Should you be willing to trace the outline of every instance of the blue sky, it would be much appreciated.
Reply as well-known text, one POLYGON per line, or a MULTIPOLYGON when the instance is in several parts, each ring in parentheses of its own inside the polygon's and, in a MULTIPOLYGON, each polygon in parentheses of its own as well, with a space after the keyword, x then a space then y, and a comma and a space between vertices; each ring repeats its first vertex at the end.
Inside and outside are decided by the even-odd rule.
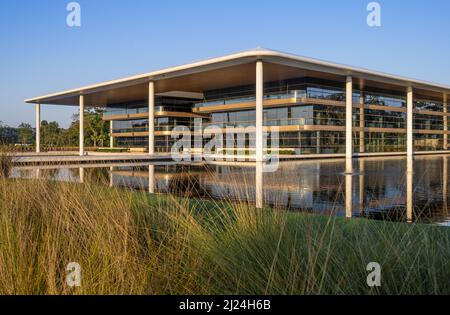
MULTIPOLYGON (((66 23, 66 5, 71 1, 59 0, 16 0, 0 2, 0 120, 14 127, 23 121, 34 124, 34 107, 23 103, 24 99, 49 93, 202 59, 226 54, 259 46, 306 56, 363 67, 450 85, 450 0, 379 0, 382 10, 382 27, 370 28, 366 23, 368 0, 185 0, 78 0, 82 10, 81 28, 69 28, 66 23)), ((42 119, 56 120, 63 126, 68 126, 76 107, 43 106, 42 119)))

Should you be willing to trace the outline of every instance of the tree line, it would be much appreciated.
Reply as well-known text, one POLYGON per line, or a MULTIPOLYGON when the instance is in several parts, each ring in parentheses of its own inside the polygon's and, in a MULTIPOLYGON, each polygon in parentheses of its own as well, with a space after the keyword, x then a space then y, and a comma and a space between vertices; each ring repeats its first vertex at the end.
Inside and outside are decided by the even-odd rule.
MULTIPOLYGON (((58 122, 43 120, 41 122, 41 138, 40 136, 41 145, 45 148, 75 147, 79 145, 79 114, 74 114, 72 120, 71 124, 68 129, 60 127, 58 122)), ((103 109, 90 109, 85 112, 84 121, 85 146, 100 147, 104 147, 109 146, 109 122, 103 120, 103 109)), ((10 127, 0 122, 0 143, 12 145, 17 144, 24 146, 35 146, 35 129, 28 123, 22 123, 16 128, 10 127)))

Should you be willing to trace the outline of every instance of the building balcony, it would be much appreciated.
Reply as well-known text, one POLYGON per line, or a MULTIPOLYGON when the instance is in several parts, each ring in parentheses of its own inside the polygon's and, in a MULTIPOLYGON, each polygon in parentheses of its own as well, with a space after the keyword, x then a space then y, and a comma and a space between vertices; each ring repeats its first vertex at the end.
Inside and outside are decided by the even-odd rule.
MULTIPOLYGON (((114 120, 124 120, 143 119, 148 118, 148 107, 142 107, 143 108, 109 110, 103 114, 103 120, 107 121, 114 120)), ((155 117, 176 117, 199 118, 207 118, 209 115, 192 113, 191 109, 189 107, 188 109, 179 107, 159 106, 155 106, 154 113, 155 117)))

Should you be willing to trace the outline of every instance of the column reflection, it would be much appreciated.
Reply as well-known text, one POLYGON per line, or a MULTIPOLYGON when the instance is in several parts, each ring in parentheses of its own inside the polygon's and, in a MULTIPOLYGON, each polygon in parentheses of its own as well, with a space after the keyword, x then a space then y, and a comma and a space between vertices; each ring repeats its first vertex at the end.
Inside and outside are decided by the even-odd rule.
POLYGON ((346 218, 351 218, 353 215, 352 206, 353 202, 352 197, 352 188, 353 190, 352 176, 353 168, 352 163, 352 159, 346 159, 345 174, 345 214, 346 218))
POLYGON ((346 174, 345 177, 345 214, 346 218, 352 218, 353 214, 352 209, 353 200, 352 199, 352 175, 346 174))
POLYGON ((85 168, 81 167, 79 169, 79 179, 80 183, 84 183, 84 169, 85 168))
POLYGON ((109 170, 109 187, 112 187, 110 188, 114 187, 114 168, 112 165, 109 170))
POLYGON ((444 156, 443 159, 443 176, 442 180, 443 186, 442 190, 443 204, 443 209, 445 213, 448 213, 448 156, 444 156))
POLYGON ((408 157, 407 160, 406 181, 406 202, 407 218, 407 222, 412 224, 413 220, 413 170, 414 162, 412 157, 408 157))
POLYGON ((265 162, 256 162, 256 168, 255 191, 255 198, 256 208, 261 209, 263 208, 263 170, 264 166, 263 163, 265 162))
POLYGON ((153 165, 149 165, 148 183, 148 189, 149 193, 154 194, 155 192, 155 166, 153 165))
POLYGON ((364 201, 365 193, 364 189, 365 183, 365 173, 364 175, 365 169, 365 160, 361 159, 359 162, 359 200, 360 204, 359 205, 360 215, 363 216, 365 211, 365 205, 364 201))

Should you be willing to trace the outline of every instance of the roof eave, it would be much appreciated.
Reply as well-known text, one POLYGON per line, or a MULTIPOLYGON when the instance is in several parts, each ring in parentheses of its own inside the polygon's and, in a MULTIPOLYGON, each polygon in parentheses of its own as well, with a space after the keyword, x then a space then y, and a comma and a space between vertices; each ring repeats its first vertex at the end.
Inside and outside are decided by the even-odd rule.
POLYGON ((296 63, 308 64, 312 66, 324 69, 329 72, 341 75, 348 75, 403 86, 411 86, 417 88, 443 93, 450 94, 450 86, 403 77, 381 72, 340 64, 333 63, 316 59, 265 49, 257 49, 237 53, 221 57, 215 58, 163 69, 151 72, 96 84, 37 97, 26 99, 24 103, 43 103, 53 101, 57 99, 64 99, 83 94, 89 94, 114 88, 124 87, 139 84, 150 81, 155 80, 165 79, 222 67, 255 61, 261 59, 275 60, 281 63, 289 63, 293 65, 296 63))

